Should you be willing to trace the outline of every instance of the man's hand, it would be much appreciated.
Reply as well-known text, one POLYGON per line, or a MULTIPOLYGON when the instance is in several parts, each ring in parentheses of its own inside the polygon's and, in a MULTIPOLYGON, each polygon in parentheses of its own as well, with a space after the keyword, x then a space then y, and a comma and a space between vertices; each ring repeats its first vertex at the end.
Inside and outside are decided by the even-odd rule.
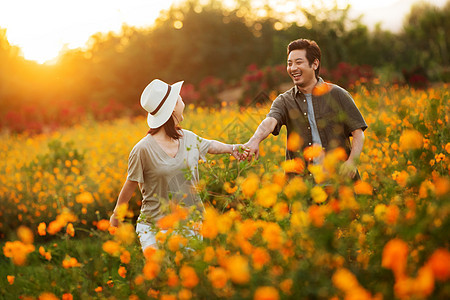
POLYGON ((113 213, 110 218, 110 226, 114 227, 118 227, 119 223, 119 222, 114 213, 113 213))
POLYGON ((357 170, 356 165, 353 160, 349 159, 342 164, 339 170, 339 174, 347 177, 354 178, 357 170))
POLYGON ((232 150, 231 155, 237 159, 237 160, 242 161, 246 159, 247 159, 248 156, 250 151, 245 145, 239 144, 233 144, 232 146, 232 150))
POLYGON ((257 142, 252 142, 250 139, 245 145, 244 143, 244 147, 245 147, 250 150, 249 151, 247 157, 248 155, 248 161, 251 161, 254 156, 257 160, 259 156, 259 143, 257 142))

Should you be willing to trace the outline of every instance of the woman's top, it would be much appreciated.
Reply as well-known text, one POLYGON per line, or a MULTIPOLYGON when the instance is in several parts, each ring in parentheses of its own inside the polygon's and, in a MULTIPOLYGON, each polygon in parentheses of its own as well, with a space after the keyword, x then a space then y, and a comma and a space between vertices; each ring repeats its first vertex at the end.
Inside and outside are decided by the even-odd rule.
POLYGON ((200 137, 190 131, 182 129, 182 136, 179 140, 179 148, 175 157, 170 157, 149 133, 135 145, 129 156, 127 180, 139 182, 138 183, 142 196, 142 202, 140 215, 138 219, 138 223, 151 224, 156 222, 165 215, 165 209, 171 201, 186 207, 195 206, 201 213, 205 209, 195 187, 199 180, 198 165, 199 159, 203 159, 209 148, 211 141, 200 137))

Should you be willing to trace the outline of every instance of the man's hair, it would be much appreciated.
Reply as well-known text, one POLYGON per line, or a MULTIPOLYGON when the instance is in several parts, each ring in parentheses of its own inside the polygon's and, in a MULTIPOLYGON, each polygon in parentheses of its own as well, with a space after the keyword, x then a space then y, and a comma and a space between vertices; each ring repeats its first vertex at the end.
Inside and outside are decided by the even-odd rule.
POLYGON ((288 47, 287 48, 287 52, 288 56, 293 50, 306 50, 306 57, 310 65, 310 67, 316 58, 319 62, 319 65, 315 71, 315 75, 317 79, 319 76, 320 69, 321 51, 319 47, 315 41, 306 39, 298 39, 289 43, 288 47))
POLYGON ((147 132, 152 135, 153 135, 160 131, 163 127, 168 136, 173 139, 177 140, 181 138, 182 135, 180 131, 181 131, 181 127, 177 125, 175 125, 175 121, 174 120, 175 116, 171 115, 170 117, 164 124, 157 128, 152 128, 147 132))

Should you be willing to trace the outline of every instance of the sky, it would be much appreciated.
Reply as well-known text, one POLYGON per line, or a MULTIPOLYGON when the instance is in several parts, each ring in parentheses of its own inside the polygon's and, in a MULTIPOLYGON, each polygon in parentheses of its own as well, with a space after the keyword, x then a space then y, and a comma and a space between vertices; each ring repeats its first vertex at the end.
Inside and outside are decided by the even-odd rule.
MULTIPOLYGON (((120 32, 123 24, 138 27, 150 27, 161 11, 167 9, 174 3, 183 0, 38 0, 0 0, 0 29, 6 29, 6 34, 10 44, 19 46, 25 58, 42 63, 54 60, 62 49, 71 49, 84 47, 90 36, 98 32, 120 32)), ((354 17, 364 14, 363 22, 371 28, 378 22, 382 23, 382 28, 397 32, 401 29, 403 18, 410 10, 411 5, 419 0, 378 0, 374 1, 358 0, 320 0, 327 5, 336 2, 342 6, 351 5, 350 15, 354 17)), ((253 0, 263 2, 268 2, 276 9, 289 9, 289 5, 283 5, 283 0, 253 0)), ((448 0, 425 0, 439 6, 443 6, 448 0)), ((306 7, 319 1, 306 0, 296 0, 306 7)))

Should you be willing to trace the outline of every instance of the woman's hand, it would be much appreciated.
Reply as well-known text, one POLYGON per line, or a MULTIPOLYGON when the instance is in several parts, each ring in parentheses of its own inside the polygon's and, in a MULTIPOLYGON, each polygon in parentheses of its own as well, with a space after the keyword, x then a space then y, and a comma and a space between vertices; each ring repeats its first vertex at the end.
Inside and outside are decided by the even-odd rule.
POLYGON ((231 155, 237 159, 237 160, 241 161, 246 160, 250 152, 250 149, 241 144, 233 144, 232 147, 231 155))

